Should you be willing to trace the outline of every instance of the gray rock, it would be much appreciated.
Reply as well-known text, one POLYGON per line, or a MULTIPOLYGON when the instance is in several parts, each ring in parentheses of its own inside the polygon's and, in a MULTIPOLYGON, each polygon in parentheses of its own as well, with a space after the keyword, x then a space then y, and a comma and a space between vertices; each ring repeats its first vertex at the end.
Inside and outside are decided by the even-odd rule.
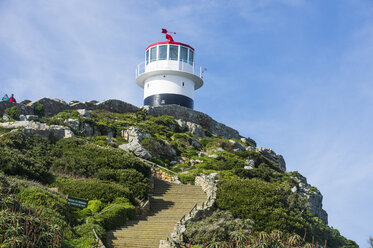
POLYGON ((240 143, 234 140, 229 140, 229 141, 232 145, 232 149, 235 151, 245 151, 246 149, 246 147, 240 143))
POLYGON ((184 107, 177 105, 165 105, 163 106, 159 106, 155 107, 151 106, 144 106, 143 108, 148 114, 153 116, 168 115, 172 116, 176 119, 181 119, 181 120, 197 124, 211 132, 216 134, 226 139, 237 138, 235 139, 240 139, 241 137, 237 131, 225 125, 214 120, 206 114, 184 107))
POLYGON ((198 155, 199 157, 203 157, 208 155, 208 153, 204 152, 199 152, 198 155))
POLYGON ((210 158, 217 158, 219 156, 216 154, 211 154, 207 156, 210 158))
POLYGON ((72 130, 76 132, 76 131, 80 131, 80 124, 79 120, 70 118, 64 121, 64 123, 68 125, 72 130))
POLYGON ((33 114, 33 108, 32 108, 29 106, 18 103, 14 103, 7 101, 0 101, 0 116, 3 116, 5 111, 5 109, 10 108, 16 106, 20 114, 26 115, 29 114, 33 114))
MULTIPOLYGON (((104 109, 108 111, 120 113, 135 112, 139 109, 135 106, 125 102, 118 100, 113 100, 113 99, 100 102, 95 101, 85 102, 71 103, 67 103, 63 100, 52 98, 42 98, 28 104, 28 106, 23 105, 27 110, 27 114, 32 114, 34 106, 39 103, 44 105, 44 111, 46 116, 52 116, 56 114, 65 110, 69 110, 73 109, 80 110, 85 109, 87 112, 81 111, 83 114, 88 115, 88 110, 104 109)), ((2 107, 0 103, 0 112, 2 115, 1 111, 2 107)))
POLYGON ((251 146, 256 147, 256 142, 252 139, 248 137, 249 138, 241 138, 241 141, 251 146))
POLYGON ((132 126, 126 130, 122 130, 122 137, 127 141, 130 143, 134 142, 141 143, 142 139, 143 141, 143 136, 150 138, 151 136, 151 135, 143 131, 142 131, 136 127, 132 126))
POLYGON ((77 110, 80 116, 81 115, 83 117, 90 118, 91 116, 91 110, 83 109, 77 109, 77 110))
POLYGON ((36 115, 26 115, 26 119, 29 121, 36 121, 40 118, 36 115))
POLYGON ((57 139, 73 137, 74 133, 68 128, 63 126, 55 125, 48 126, 47 124, 38 122, 30 121, 14 121, 16 122, 0 123, 1 127, 13 129, 18 129, 24 133, 28 135, 38 134, 44 137, 49 137, 52 133, 57 139))
POLYGON ((246 147, 247 152, 248 151, 252 151, 257 149, 253 148, 255 147, 250 146, 246 147))
POLYGON ((245 161, 247 165, 243 168, 247 169, 251 169, 255 168, 255 164, 254 160, 250 159, 249 159, 245 160, 245 161))
POLYGON ((318 190, 307 183, 307 179, 305 177, 301 176, 296 176, 298 177, 292 177, 294 178, 298 181, 298 185, 293 188, 292 187, 292 192, 297 192, 299 195, 307 200, 307 208, 311 213, 312 215, 320 218, 323 222, 327 224, 328 222, 328 215, 326 211, 322 209, 322 202, 323 198, 322 194, 318 190))
POLYGON ((120 145, 119 148, 132 153, 138 157, 149 160, 152 158, 151 154, 144 148, 140 144, 136 142, 131 142, 133 143, 124 144, 120 145))
POLYGON ((47 98, 45 97, 32 102, 27 105, 33 108, 38 104, 42 104, 44 108, 44 112, 45 116, 52 116, 58 113, 69 109, 69 105, 64 101, 59 99, 53 98, 47 98))
MULTIPOLYGON (((80 131, 82 134, 88 137, 90 136, 94 136, 94 129, 91 125, 87 123, 83 123, 81 126, 80 131)), ((98 136, 97 134, 96 136, 98 136)))
POLYGON ((19 118, 20 121, 27 121, 27 119, 25 115, 20 115, 19 118))
POLYGON ((189 121, 185 121, 180 119, 176 119, 176 121, 179 125, 182 130, 187 130, 199 138, 206 138, 205 133, 203 129, 200 125, 189 121))
POLYGON ((279 168, 284 171, 286 171, 286 164, 284 159, 282 155, 276 154, 272 149, 260 147, 257 147, 256 150, 257 152, 261 152, 260 153, 271 161, 278 164, 279 168))
POLYGON ((2 119, 5 121, 9 121, 9 117, 7 115, 3 115, 2 119))

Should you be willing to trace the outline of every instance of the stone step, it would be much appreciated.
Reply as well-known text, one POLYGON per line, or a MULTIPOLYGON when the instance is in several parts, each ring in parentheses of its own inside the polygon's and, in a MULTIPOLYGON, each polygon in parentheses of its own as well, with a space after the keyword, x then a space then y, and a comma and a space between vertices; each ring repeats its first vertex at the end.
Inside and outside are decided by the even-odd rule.
POLYGON ((158 247, 160 240, 165 240, 167 236, 172 232, 176 223, 180 220, 182 216, 187 215, 192 208, 197 202, 199 206, 208 199, 206 195, 199 186, 171 184, 155 178, 155 192, 150 194, 150 201, 151 211, 145 216, 138 217, 138 219, 129 221, 123 226, 115 230, 107 232, 108 248, 115 247, 113 248, 120 247, 135 248, 140 247, 145 248, 158 247))

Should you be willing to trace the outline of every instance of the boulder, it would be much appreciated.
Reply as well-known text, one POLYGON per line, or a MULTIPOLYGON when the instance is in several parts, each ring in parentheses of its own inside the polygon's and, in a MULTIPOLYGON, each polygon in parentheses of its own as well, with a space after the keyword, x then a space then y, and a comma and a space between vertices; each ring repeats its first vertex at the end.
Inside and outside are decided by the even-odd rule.
POLYGON ((90 118, 91 116, 91 112, 92 112, 91 110, 83 109, 77 109, 77 110, 80 116, 81 115, 83 117, 90 118))
POLYGON ((284 159, 283 156, 276 153, 271 149, 268 148, 258 147, 256 149, 257 152, 261 152, 260 153, 271 161, 277 164, 281 170, 286 171, 286 164, 284 159))
POLYGON ((132 126, 133 127, 130 127, 126 130, 122 130, 122 132, 121 134, 124 139, 130 143, 134 142, 141 143, 141 140, 142 142, 144 136, 148 138, 152 137, 151 136, 150 134, 144 131, 143 131, 136 127, 132 126))
POLYGON ((111 100, 101 101, 103 102, 96 103, 96 109, 104 109, 112 112, 121 113, 136 112, 138 109, 139 108, 135 106, 125 102, 119 100, 109 99, 111 100))
POLYGON ((32 102, 27 105, 33 108, 38 104, 42 104, 44 108, 44 115, 47 116, 52 116, 60 112, 70 109, 69 105, 64 101, 59 99, 53 98, 47 98, 45 97, 32 102))
POLYGON ((140 143, 136 142, 131 142, 133 143, 124 144, 120 145, 119 148, 128 152, 130 152, 137 156, 138 157, 148 160, 150 160, 152 157, 150 153, 144 148, 142 147, 140 143))
POLYGON ((198 124, 192 122, 186 121, 180 119, 176 119, 176 121, 179 125, 182 130, 187 130, 199 138, 205 138, 206 136, 204 131, 202 127, 198 124))
POLYGON ((247 165, 243 167, 245 168, 244 169, 248 170, 253 169, 255 168, 255 164, 254 160, 248 159, 246 160, 245 161, 247 165))
POLYGON ((26 119, 29 121, 36 121, 40 118, 36 115, 26 115, 26 119))

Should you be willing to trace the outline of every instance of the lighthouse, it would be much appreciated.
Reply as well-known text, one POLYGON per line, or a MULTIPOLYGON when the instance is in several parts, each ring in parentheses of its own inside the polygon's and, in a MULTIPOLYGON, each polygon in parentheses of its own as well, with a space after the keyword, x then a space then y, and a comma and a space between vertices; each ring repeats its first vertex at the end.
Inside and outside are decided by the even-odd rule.
POLYGON ((203 86, 202 72, 201 68, 197 70, 199 74, 195 74, 195 49, 189 45, 174 41, 170 33, 166 29, 162 29, 162 33, 166 34, 167 41, 159 42, 149 45, 145 50, 145 61, 137 66, 136 71, 136 83, 144 89, 144 105, 154 106, 158 106, 174 104, 193 109, 194 103, 194 91, 203 86))

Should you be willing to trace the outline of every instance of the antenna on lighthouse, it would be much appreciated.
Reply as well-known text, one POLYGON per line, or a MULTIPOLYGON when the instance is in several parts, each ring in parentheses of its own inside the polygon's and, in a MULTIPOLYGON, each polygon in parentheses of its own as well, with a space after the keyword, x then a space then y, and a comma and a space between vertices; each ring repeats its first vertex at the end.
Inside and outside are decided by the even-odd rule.
POLYGON ((166 30, 168 29, 163 29, 162 27, 162 33, 166 34, 166 38, 169 42, 173 42, 174 41, 171 35, 169 34, 176 34, 176 32, 170 32, 166 30))

